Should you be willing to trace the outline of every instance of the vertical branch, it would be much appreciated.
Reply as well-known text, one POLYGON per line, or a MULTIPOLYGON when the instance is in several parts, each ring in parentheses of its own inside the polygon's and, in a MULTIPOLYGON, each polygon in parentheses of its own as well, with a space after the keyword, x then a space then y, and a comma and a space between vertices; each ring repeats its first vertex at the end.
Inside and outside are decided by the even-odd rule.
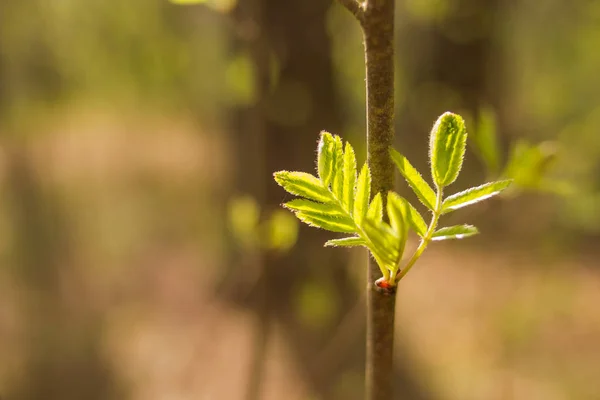
MULTIPOLYGON (((394 168, 388 152, 393 143, 394 129, 394 21, 395 8, 394 0, 366 0, 363 4, 353 0, 339 0, 359 21, 363 29, 365 48, 367 106, 367 155, 372 177, 372 194, 381 193, 385 203, 387 192, 393 188, 394 168)), ((395 300, 395 286, 388 290, 380 290, 374 283, 380 276, 380 271, 375 261, 371 258, 368 263, 367 286, 367 347, 366 370, 366 400, 384 400, 393 398, 393 363, 395 300)))
MULTIPOLYGON (((372 175, 372 194, 381 192, 385 203, 387 192, 393 188, 394 170, 388 149, 393 145, 394 126, 394 0, 369 0, 366 4, 364 20, 362 21, 365 46, 367 101, 367 157, 372 175)), ((381 274, 375 260, 370 258, 368 264, 367 283, 368 287, 367 302, 367 345, 366 368, 366 400, 384 400, 393 398, 393 378, 394 374, 393 363, 395 304, 395 287, 390 291, 380 291, 374 284, 381 274)))

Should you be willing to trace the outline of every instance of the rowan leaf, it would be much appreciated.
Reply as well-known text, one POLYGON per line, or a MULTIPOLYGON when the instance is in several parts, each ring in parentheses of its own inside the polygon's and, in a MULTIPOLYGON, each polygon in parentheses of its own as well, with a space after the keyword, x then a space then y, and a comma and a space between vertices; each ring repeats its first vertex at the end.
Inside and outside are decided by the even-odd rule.
POLYGON ((435 241, 439 241, 453 239, 461 239, 475 235, 479 233, 478 229, 474 226, 464 224, 466 225, 459 225, 447 227, 442 228, 434 232, 431 240, 435 241))
POLYGON ((401 258, 403 253, 408 236, 408 229, 409 225, 407 221, 410 211, 409 204, 397 194, 390 191, 387 198, 387 211, 390 222, 390 225, 398 240, 398 257, 401 258))
POLYGON ((385 267, 389 269, 395 268, 399 256, 398 249, 398 239, 390 226, 383 221, 376 221, 366 218, 364 221, 363 228, 369 240, 369 248, 376 258, 377 258, 383 262, 385 267))
POLYGON ((333 170, 332 187, 332 191, 334 195, 338 200, 343 201, 343 146, 340 136, 334 136, 333 161, 333 170))
POLYGON ((349 237, 337 239, 333 239, 326 242, 325 245, 327 247, 347 247, 366 246, 366 242, 362 238, 354 236, 356 237, 349 237))
POLYGON ((466 147, 467 134, 464 121, 459 115, 447 112, 439 117, 432 129, 430 137, 430 159, 432 175, 435 184, 440 189, 451 184, 456 180, 461 169, 466 147))
POLYGON ((332 200, 332 196, 328 189, 324 187, 321 181, 313 175, 304 172, 280 171, 274 174, 275 181, 291 194, 303 197, 320 202, 328 202, 332 200))
POLYGON ((362 221, 363 221, 368 209, 370 194, 371 178, 369 169, 367 164, 365 163, 362 168, 357 180, 355 196, 353 217, 357 225, 361 225, 362 221))
POLYGON ((308 225, 324 229, 335 232, 349 233, 353 233, 357 230, 351 219, 347 218, 334 216, 329 214, 324 214, 319 212, 307 211, 300 211, 295 214, 301 221, 307 223, 308 225))
POLYGON ((295 199, 283 204, 284 207, 296 212, 297 211, 305 211, 325 214, 329 214, 340 217, 346 215, 343 211, 337 204, 333 203, 320 203, 305 199, 295 199))
POLYGON ((357 176, 357 165, 354 151, 349 142, 346 142, 344 154, 343 171, 343 191, 342 202, 344 209, 352 214, 353 212, 355 188, 357 176))
POLYGON ((367 212, 367 218, 376 221, 381 221, 383 218, 383 205, 381 193, 377 193, 372 200, 367 212))
POLYGON ((446 213, 468 206, 492 197, 498 194, 508 187, 512 182, 512 180, 502 180, 500 181, 492 182, 468 189, 447 197, 443 202, 442 207, 442 214, 446 213))
POLYGON ((332 135, 328 132, 322 130, 318 146, 317 157, 317 165, 319 178, 325 187, 329 187, 333 176, 333 170, 334 140, 332 135))
POLYGON ((405 206, 401 199, 399 195, 391 191, 387 195, 387 214, 390 221, 390 225, 397 234, 403 231, 407 225, 405 218, 405 206))
POLYGON ((434 210, 436 203, 436 194, 429 184, 425 181, 421 175, 411 164, 408 159, 394 149, 390 149, 390 154, 392 159, 398 168, 401 174, 405 179, 420 201, 430 210, 434 210))

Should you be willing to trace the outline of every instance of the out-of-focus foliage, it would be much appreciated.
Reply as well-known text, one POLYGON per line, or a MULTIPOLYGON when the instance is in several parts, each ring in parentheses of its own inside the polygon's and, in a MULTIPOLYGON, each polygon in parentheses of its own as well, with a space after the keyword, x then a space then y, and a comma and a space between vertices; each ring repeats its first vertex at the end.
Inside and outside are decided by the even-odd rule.
MULTIPOLYGON (((264 105, 268 121, 310 136, 327 125, 302 131, 305 121, 322 108, 301 82, 281 79, 291 72, 316 66, 310 55, 291 66, 287 59, 300 43, 322 56, 314 24, 288 39, 290 18, 313 18, 312 2, 285 0, 285 6, 303 2, 306 16, 269 11, 241 24, 236 18, 237 6, 269 5, 264 1, 202 0, 202 4, 184 6, 167 0, 89 1, 0 0, 0 365, 0 398, 87 399, 244 398, 252 350, 253 312, 237 309, 213 294, 226 263, 229 194, 232 168, 229 129, 239 124, 238 108, 247 111, 261 99, 255 76, 262 73, 271 99, 264 105), (251 47, 258 31, 268 56, 268 72, 257 69, 251 47), (122 382, 130 390, 131 398, 116 390, 122 382)), ((435 400, 525 399, 598 400, 597 372, 600 331, 597 256, 579 247, 600 231, 600 52, 600 6, 598 2, 533 1, 408 0, 398 3, 398 60, 396 109, 399 123, 412 120, 423 130, 397 129, 398 147, 423 172, 426 160, 411 157, 424 149, 429 124, 439 113, 455 107, 465 95, 474 95, 482 112, 467 122, 470 140, 464 175, 455 184, 459 192, 483 178, 513 177, 512 194, 524 193, 512 202, 488 203, 508 236, 484 234, 462 246, 437 246, 427 255, 427 265, 400 292, 398 357, 434 395, 435 400), (472 73, 463 59, 444 74, 433 73, 438 63, 426 62, 448 46, 485 56, 485 67, 472 73), (454 78, 480 82, 475 94, 447 84, 454 78), (536 229, 530 240, 522 240, 525 229, 536 229), (520 243, 528 247, 523 254, 513 251, 520 243), (537 192, 541 190, 559 191, 559 197, 537 192), (478 40, 486 35, 491 38, 483 48, 478 40), (475 152, 486 170, 471 156, 475 152)), ((265 389, 275 400, 288 391, 310 399, 303 377, 315 376, 291 355, 298 349, 283 332, 289 320, 331 335, 333 360, 362 356, 362 312, 355 310, 338 286, 346 283, 364 291, 363 253, 291 249, 297 234, 297 221, 285 210, 274 211, 252 201, 238 209, 240 227, 228 230, 242 254, 246 275, 234 283, 234 292, 246 293, 261 270, 245 252, 277 252, 321 276, 296 281, 298 269, 277 269, 290 285, 270 286, 289 297, 272 301, 277 311, 290 307, 273 325, 265 389), (331 273, 330 254, 349 255, 351 280, 331 273)), ((364 159, 364 50, 360 28, 343 8, 331 1, 327 16, 337 104, 342 110, 344 138, 354 143, 357 159, 364 159)), ((361 361, 344 363, 333 398, 359 399, 362 393, 361 361)), ((412 220, 416 233, 425 231, 415 209, 412 220)), ((256 128, 243 126, 238 129, 246 139, 256 128)), ((319 231, 302 230, 303 240, 319 231)))
POLYGON ((169 0, 171 3, 179 5, 193 5, 202 4, 212 8, 217 11, 226 13, 231 11, 235 6, 239 0, 169 0))
POLYGON ((502 153, 497 130, 495 112, 490 108, 482 108, 479 113, 477 124, 470 138, 474 149, 484 164, 488 175, 494 177, 499 176, 505 179, 511 179, 515 184, 507 194, 514 196, 524 191, 533 191, 546 192, 564 196, 568 196, 574 193, 574 186, 563 179, 559 179, 552 174, 552 167, 556 164, 559 144, 555 141, 544 141, 534 145, 523 139, 519 139, 510 144, 510 150, 503 168, 501 164, 502 153))
POLYGON ((281 210, 275 210, 267 216, 265 221, 260 222, 260 206, 252 196, 244 195, 232 199, 229 203, 228 208, 228 222, 230 231, 238 244, 246 251, 255 251, 261 249, 281 252, 285 252, 291 249, 296 242, 298 234, 298 223, 296 219, 281 210))

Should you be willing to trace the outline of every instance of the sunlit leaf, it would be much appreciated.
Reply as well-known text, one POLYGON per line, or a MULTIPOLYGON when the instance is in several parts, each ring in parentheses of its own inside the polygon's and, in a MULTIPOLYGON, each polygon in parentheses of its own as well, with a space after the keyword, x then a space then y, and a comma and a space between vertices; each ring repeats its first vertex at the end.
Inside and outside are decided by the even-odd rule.
POLYGON ((408 212, 407 220, 410 225, 415 232, 421 237, 425 236, 427 229, 427 225, 425 221, 419 212, 405 199, 401 197, 401 198, 408 206, 408 212))
POLYGON ((391 191, 387 195, 387 211, 388 217, 390 221, 390 225, 397 234, 402 231, 406 228, 407 224, 405 220, 405 206, 401 199, 399 195, 391 191))
POLYGON ((343 171, 344 180, 343 185, 343 193, 342 202, 345 209, 351 213, 353 212, 354 200, 354 192, 355 190, 357 170, 355 154, 353 149, 349 142, 347 142, 345 148, 344 154, 343 171))
MULTIPOLYGON (((403 216, 404 220, 419 236, 423 237, 427 230, 427 225, 421 215, 407 200, 393 192, 389 192, 388 197, 388 205, 390 200, 389 200, 391 195, 394 200, 392 201, 398 204, 399 209, 403 211, 403 216), (400 204, 404 204, 404 206, 399 206, 400 204)), ((388 207, 388 214, 389 212, 389 205, 388 207)), ((390 218, 391 221, 391 215, 390 218)))
POLYGON ((391 228, 395 233, 399 243, 398 248, 399 258, 403 254, 408 234, 408 230, 409 224, 407 220, 410 212, 409 204, 403 200, 400 196, 395 193, 390 191, 387 198, 387 210, 391 228))
POLYGON ((318 213, 325 214, 329 214, 337 217, 341 217, 345 215, 343 211, 337 204, 333 203, 320 203, 312 201, 305 199, 295 199, 283 204, 283 206, 293 211, 305 211, 318 213))
POLYGON ((371 244, 369 248, 373 254, 383 262, 385 263, 386 267, 390 268, 394 267, 399 257, 398 250, 398 239, 395 235, 391 227, 386 223, 382 221, 374 221, 367 218, 364 222, 363 228, 371 244))
POLYGON ((439 117, 432 129, 430 137, 430 160, 433 180, 438 188, 442 188, 451 184, 456 180, 461 169, 466 147, 467 134, 464 121, 459 115, 447 112, 439 117))
POLYGON ((434 241, 439 241, 453 239, 461 239, 469 237, 478 234, 479 232, 477 228, 471 225, 457 225, 455 226, 445 227, 438 230, 433 234, 432 239, 434 241))
POLYGON ((367 218, 376 221, 381 221, 383 217, 383 205, 381 193, 377 193, 374 197, 369 206, 367 213, 367 218))
POLYGON ((354 223, 349 219, 316 212, 306 211, 300 211, 295 214, 300 220, 308 224, 308 225, 324 229, 335 232, 350 233, 354 233, 356 230, 354 223))
POLYGON ((332 135, 328 132, 322 131, 318 146, 317 166, 319 178, 326 188, 330 185, 332 178, 334 155, 334 140, 332 135))
POLYGON ((354 210, 353 215, 356 222, 359 226, 361 224, 367 212, 369 203, 371 180, 370 172, 367 164, 365 163, 362 168, 358 178, 357 183, 355 195, 354 210))
POLYGON ((394 162, 397 166, 400 172, 414 192, 418 198, 425 206, 431 210, 435 209, 436 197, 435 193, 428 183, 423 178, 420 173, 416 170, 404 156, 392 148, 390 154, 394 162))
POLYGON ((337 199, 341 201, 343 200, 343 145, 340 137, 336 135, 334 138, 334 147, 333 166, 333 170, 332 191, 337 199))
POLYGON ((301 172, 279 171, 274 174, 274 177, 277 183, 290 193, 294 195, 305 197, 309 199, 321 202, 328 202, 332 200, 331 193, 324 187, 319 179, 312 175, 307 173, 301 172))
POLYGON ((366 246, 366 242, 362 238, 358 237, 345 237, 347 238, 334 239, 330 240, 325 243, 325 246, 330 247, 349 247, 362 246, 366 246))
POLYGON ((447 213, 476 203, 485 200, 498 194, 509 186, 512 182, 512 180, 503 180, 501 181, 487 183, 477 187, 474 187, 447 197, 443 202, 442 207, 442 213, 447 213))

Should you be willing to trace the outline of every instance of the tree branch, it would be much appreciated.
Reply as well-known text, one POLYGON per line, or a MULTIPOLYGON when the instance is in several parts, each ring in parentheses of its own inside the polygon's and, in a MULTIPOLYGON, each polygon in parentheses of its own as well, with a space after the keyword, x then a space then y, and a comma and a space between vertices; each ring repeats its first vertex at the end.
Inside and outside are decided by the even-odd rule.
POLYGON ((356 0, 338 0, 338 2, 354 15, 358 21, 363 22, 364 16, 364 4, 360 3, 356 0))
MULTIPOLYGON (((365 45, 367 106, 367 157, 372 176, 372 194, 381 193, 385 203, 387 192, 393 188, 395 170, 389 152, 394 136, 394 28, 395 0, 368 0, 364 7, 362 25, 365 45)), ((381 274, 376 263, 371 258, 368 265, 367 320, 366 389, 366 400, 393 400, 393 352, 394 348, 395 286, 389 292, 378 290, 375 282, 381 274)))

